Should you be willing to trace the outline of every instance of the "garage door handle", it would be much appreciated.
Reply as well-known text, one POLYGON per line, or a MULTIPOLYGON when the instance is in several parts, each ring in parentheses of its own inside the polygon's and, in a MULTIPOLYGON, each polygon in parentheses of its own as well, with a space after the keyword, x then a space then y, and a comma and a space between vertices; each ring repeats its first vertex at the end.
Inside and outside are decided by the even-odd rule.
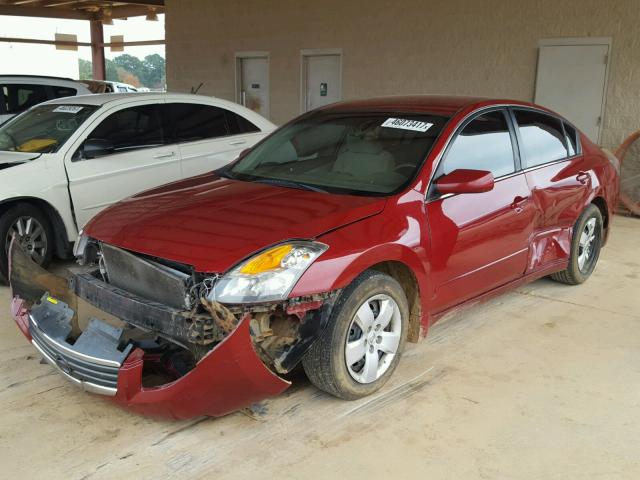
POLYGON ((585 185, 589 182, 590 178, 590 175, 586 172, 579 172, 576 178, 581 184, 585 185))
POLYGON ((174 156, 176 154, 173 152, 167 152, 163 153, 159 153, 153 156, 153 158, 158 159, 162 158, 166 158, 174 156))
POLYGON ((243 139, 244 140, 239 140, 230 142, 230 145, 236 146, 238 145, 242 145, 247 143, 247 140, 243 139))

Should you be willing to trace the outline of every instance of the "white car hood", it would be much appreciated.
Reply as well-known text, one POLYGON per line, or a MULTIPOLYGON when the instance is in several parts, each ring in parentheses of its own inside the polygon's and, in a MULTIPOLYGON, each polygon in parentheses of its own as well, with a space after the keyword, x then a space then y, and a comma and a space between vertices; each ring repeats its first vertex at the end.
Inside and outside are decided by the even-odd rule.
POLYGON ((8 167, 21 164, 27 162, 36 158, 42 154, 36 153, 15 152, 5 151, 0 151, 0 169, 8 168, 8 167))

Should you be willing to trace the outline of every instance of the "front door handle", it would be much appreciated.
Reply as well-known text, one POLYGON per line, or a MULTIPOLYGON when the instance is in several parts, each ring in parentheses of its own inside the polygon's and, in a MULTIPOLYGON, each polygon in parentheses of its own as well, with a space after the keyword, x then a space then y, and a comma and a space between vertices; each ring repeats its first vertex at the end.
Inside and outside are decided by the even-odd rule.
POLYGON ((590 177, 589 173, 583 171, 579 172, 575 179, 582 184, 585 185, 589 182, 590 178, 590 177))
POLYGON ((166 158, 171 157, 175 155, 175 152, 172 151, 170 152, 159 153, 153 156, 154 159, 166 158))
POLYGON ((234 146, 246 144, 247 142, 247 140, 245 139, 240 139, 242 140, 238 140, 230 142, 229 144, 234 146))
POLYGON ((517 212, 515 213, 519 213, 523 211, 523 209, 524 205, 528 202, 529 198, 525 197, 518 196, 516 197, 515 197, 511 205, 511 208, 517 212))

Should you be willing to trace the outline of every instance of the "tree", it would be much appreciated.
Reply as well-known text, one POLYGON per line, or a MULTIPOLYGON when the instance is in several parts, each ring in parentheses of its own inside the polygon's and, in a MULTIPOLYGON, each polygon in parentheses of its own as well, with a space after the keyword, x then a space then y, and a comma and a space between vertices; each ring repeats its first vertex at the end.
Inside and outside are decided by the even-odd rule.
POLYGON ((92 79, 93 75, 92 68, 92 62, 83 59, 79 59, 79 80, 88 80, 92 79))
POLYGON ((154 54, 150 55, 147 55, 144 59, 143 65, 145 73, 141 79, 146 86, 152 88, 162 88, 166 82, 165 75, 166 67, 164 58, 158 54, 154 54))
MULTIPOLYGON (((142 60, 134 56, 127 54, 116 56, 113 60, 106 59, 105 63, 106 71, 106 80, 126 83, 136 86, 144 86, 150 88, 163 88, 166 82, 165 65, 165 59, 158 54, 148 55, 142 60)), ((79 77, 81 80, 92 79, 92 62, 83 59, 79 59, 79 77)))

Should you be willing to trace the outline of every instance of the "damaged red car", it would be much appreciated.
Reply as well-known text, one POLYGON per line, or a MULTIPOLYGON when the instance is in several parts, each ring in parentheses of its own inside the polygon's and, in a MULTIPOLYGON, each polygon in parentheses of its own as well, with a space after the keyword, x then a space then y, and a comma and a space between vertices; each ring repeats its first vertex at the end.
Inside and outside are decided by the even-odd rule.
POLYGON ((377 391, 395 371, 407 341, 414 342, 426 335, 430 325, 449 311, 547 275, 566 284, 581 284, 592 274, 607 236, 618 194, 618 164, 615 157, 602 151, 565 119, 545 109, 528 103, 455 97, 423 96, 374 99, 336 104, 305 114, 284 126, 224 169, 141 193, 102 212, 87 225, 74 249, 82 267, 68 278, 56 277, 34 264, 15 240, 10 249, 12 310, 18 326, 44 358, 74 384, 142 414, 184 418, 200 415, 220 416, 284 391, 290 384, 283 376, 301 364, 313 385, 342 399, 357 399, 377 391))

